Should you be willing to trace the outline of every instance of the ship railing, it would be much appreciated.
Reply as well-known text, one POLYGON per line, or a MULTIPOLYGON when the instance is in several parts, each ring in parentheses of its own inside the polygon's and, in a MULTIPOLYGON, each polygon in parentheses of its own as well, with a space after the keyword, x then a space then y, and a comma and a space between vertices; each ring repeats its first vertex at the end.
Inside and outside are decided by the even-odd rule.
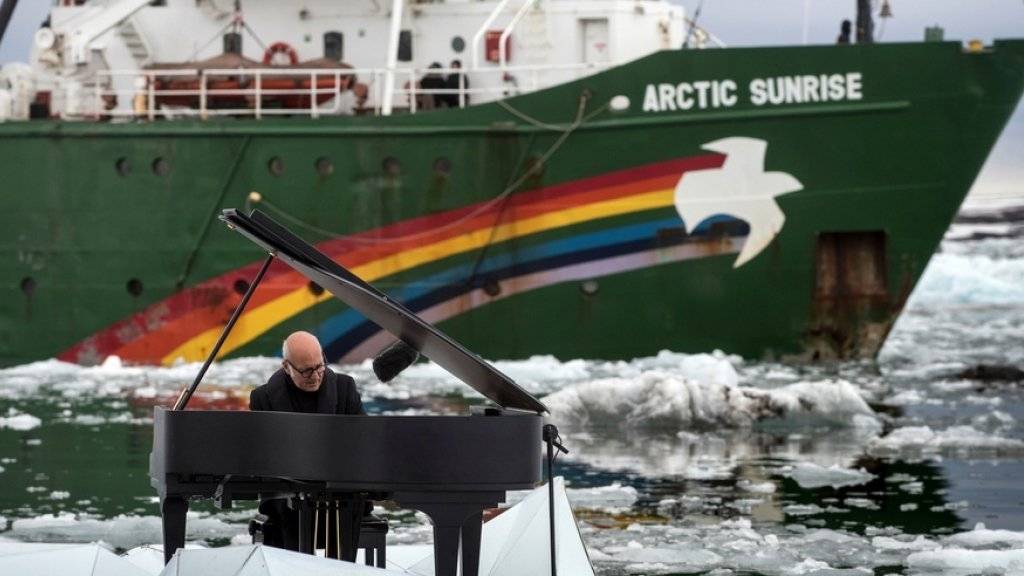
MULTIPOLYGON (((64 116, 85 119, 159 119, 184 117, 251 116, 258 119, 273 116, 308 116, 313 118, 343 114, 380 115, 386 68, 283 69, 279 68, 226 68, 221 69, 100 70, 76 95, 77 104, 68 107, 64 116), (344 92, 355 89, 358 82, 365 93, 361 100, 353 91, 355 107, 342 109, 341 97, 344 92)), ((438 96, 452 95, 459 106, 497 100, 583 77, 615 65, 610 62, 532 66, 507 66, 503 68, 405 68, 396 70, 395 109, 399 112, 415 113, 424 109, 438 96), (428 73, 444 77, 459 74, 460 87, 424 89, 418 84, 428 73)))

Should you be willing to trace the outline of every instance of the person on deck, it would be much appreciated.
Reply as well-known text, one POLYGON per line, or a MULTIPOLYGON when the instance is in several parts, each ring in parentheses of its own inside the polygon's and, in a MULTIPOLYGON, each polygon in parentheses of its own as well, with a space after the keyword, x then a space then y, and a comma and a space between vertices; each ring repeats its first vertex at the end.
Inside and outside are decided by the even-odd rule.
POLYGON ((445 77, 440 73, 441 63, 435 62, 429 66, 427 73, 419 82, 419 87, 423 92, 418 95, 418 106, 422 109, 428 110, 441 107, 444 103, 444 92, 446 88, 445 77))
MULTIPOLYGON (((347 375, 336 373, 328 367, 320 344, 315 335, 300 331, 291 334, 284 340, 282 366, 269 379, 267 383, 253 390, 250 395, 250 410, 334 414, 366 415, 354 379, 347 375)), ((298 511, 289 506, 288 498, 281 497, 262 500, 258 510, 268 518, 263 527, 264 544, 292 550, 298 549, 298 511)), ((317 540, 324 540, 325 522, 321 522, 317 540)), ((334 542, 329 542, 328 551, 331 556, 334 542)), ((336 534, 337 526, 331 525, 331 534, 336 534)))
POLYGON ((469 105, 469 94, 468 96, 469 83, 466 74, 461 71, 462 65, 460 60, 456 59, 451 61, 450 68, 455 71, 447 76, 445 82, 446 88, 450 91, 443 95, 445 103, 451 108, 456 108, 469 105))

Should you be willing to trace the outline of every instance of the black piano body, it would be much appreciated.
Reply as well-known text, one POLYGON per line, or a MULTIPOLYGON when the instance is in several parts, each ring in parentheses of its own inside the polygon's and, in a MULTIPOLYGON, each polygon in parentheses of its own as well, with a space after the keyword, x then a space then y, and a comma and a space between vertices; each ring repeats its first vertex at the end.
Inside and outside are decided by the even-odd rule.
MULTIPOLYGON (((229 226, 328 291, 471 386, 497 405, 466 416, 368 416, 267 412, 193 411, 183 409, 219 347, 219 341, 191 387, 183 393, 174 411, 155 407, 153 447, 150 459, 150 479, 161 500, 165 562, 185 543, 186 516, 189 500, 212 499, 221 507, 230 507, 232 501, 287 496, 307 507, 312 500, 342 498, 344 512, 341 524, 342 558, 353 561, 359 520, 362 514, 361 493, 382 493, 402 507, 425 512, 433 524, 436 576, 456 576, 461 544, 463 576, 477 576, 483 510, 504 502, 506 490, 532 489, 541 480, 543 404, 502 373, 257 210, 249 216, 227 209, 222 217, 229 226)), ((222 335, 222 342, 269 264, 269 258, 222 335)), ((309 534, 305 539, 305 551, 312 551, 309 534)))
MULTIPOLYGON (((150 471, 151 482, 161 498, 166 560, 184 543, 188 500, 209 498, 226 507, 233 501, 283 494, 302 495, 307 498, 361 492, 384 492, 401 507, 419 510, 430 516, 433 525, 436 568, 444 571, 457 565, 459 545, 463 540, 463 566, 477 566, 482 511, 505 501, 505 490, 532 489, 540 479, 542 417, 532 413, 462 416, 359 416, 270 412, 174 411, 156 407, 150 471)), ((348 541, 341 550, 354 550, 354 543, 348 541)), ((352 512, 361 516, 361 507, 353 506, 352 512)))

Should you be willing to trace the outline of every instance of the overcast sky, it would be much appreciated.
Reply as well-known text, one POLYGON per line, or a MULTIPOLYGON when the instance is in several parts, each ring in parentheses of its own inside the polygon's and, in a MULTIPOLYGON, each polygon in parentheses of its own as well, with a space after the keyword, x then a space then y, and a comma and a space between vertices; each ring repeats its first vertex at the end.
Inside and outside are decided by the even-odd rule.
MULTIPOLYGON (((685 0, 681 2, 692 17, 700 5, 699 24, 712 32, 730 46, 801 44, 806 36, 809 43, 834 43, 842 18, 855 18, 856 0, 685 0)), ((883 22, 876 20, 876 35, 883 41, 917 41, 922 39, 926 26, 939 25, 945 29, 946 38, 958 40, 980 39, 988 44, 995 38, 1024 37, 1024 0, 889 0, 894 17, 883 22)), ((1024 107, 1019 106, 989 159, 972 193, 976 195, 1024 196, 1024 107)), ((26 61, 33 33, 45 17, 51 3, 47 0, 21 0, 0 46, 0 62, 26 61)))

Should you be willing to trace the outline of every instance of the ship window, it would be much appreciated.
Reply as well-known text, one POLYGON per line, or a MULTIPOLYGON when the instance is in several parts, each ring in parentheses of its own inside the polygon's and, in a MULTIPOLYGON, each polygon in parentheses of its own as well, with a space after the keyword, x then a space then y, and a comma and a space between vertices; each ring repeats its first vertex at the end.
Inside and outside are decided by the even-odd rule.
POLYGON ((130 165, 128 159, 124 157, 119 157, 115 162, 115 169, 118 174, 123 177, 128 175, 130 172, 130 165))
POLYGON ((398 159, 394 157, 388 157, 383 160, 382 165, 382 169, 385 174, 392 176, 396 176, 400 173, 401 169, 401 165, 398 159))
POLYGON ((464 39, 460 36, 453 36, 451 43, 451 47, 454 52, 459 53, 463 52, 465 48, 466 44, 464 39))
POLYGON ((313 281, 310 281, 307 285, 307 289, 315 296, 319 296, 324 293, 324 289, 320 285, 313 281))
POLYGON ((26 277, 21 280, 20 287, 23 293, 27 296, 31 296, 36 288, 37 284, 35 279, 32 277, 26 277))
POLYGON ((140 296, 143 291, 143 285, 141 281, 136 278, 131 278, 126 284, 126 289, 128 293, 134 297, 140 296))
POLYGON ((331 175, 334 171, 334 167, 332 162, 326 157, 321 157, 316 160, 315 165, 316 172, 321 176, 324 177, 331 175))
POLYGON ((404 62, 409 62, 413 60, 412 32, 409 30, 401 30, 399 38, 398 51, 397 60, 404 62))
POLYGON ((336 31, 330 31, 323 34, 324 52, 324 57, 335 61, 339 61, 343 60, 343 33, 336 31))
POLYGON ((446 176, 450 174, 452 166, 451 161, 446 157, 439 157, 435 159, 433 166, 434 173, 440 176, 446 176))
POLYGON ((161 177, 165 176, 169 173, 170 169, 170 163, 165 159, 161 157, 157 157, 152 164, 152 172, 156 175, 161 177))
POLYGON ((279 157, 276 156, 271 158, 268 162, 268 171, 274 176, 281 176, 284 171, 284 165, 283 160, 279 157))
POLYGON ((233 283, 233 289, 237 294, 244 295, 249 289, 250 285, 248 281, 244 279, 240 278, 233 283))

